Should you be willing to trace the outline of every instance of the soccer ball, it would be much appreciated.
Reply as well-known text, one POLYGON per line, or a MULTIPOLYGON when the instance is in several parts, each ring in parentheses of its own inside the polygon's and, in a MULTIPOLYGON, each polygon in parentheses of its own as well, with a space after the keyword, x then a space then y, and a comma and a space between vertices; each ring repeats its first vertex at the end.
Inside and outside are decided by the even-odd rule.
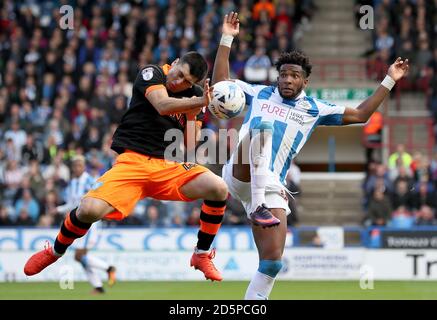
POLYGON ((220 119, 227 119, 232 118, 236 116, 242 111, 246 103, 244 91, 236 84, 234 82, 225 80, 214 84, 212 95, 212 99, 208 107, 211 113, 216 117, 220 119))

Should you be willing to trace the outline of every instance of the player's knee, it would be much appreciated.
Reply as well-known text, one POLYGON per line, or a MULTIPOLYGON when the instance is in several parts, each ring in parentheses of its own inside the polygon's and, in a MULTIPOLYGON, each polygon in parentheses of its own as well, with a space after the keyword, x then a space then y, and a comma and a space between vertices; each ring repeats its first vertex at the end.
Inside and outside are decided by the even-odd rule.
POLYGON ((80 220, 84 222, 93 222, 98 220, 101 219, 102 215, 105 210, 105 206, 106 204, 102 201, 98 199, 90 198, 82 198, 81 202, 77 211, 77 215, 79 219, 80 220))
POLYGON ((260 260, 258 271, 269 276, 273 278, 277 277, 276 276, 282 268, 283 264, 281 260, 260 260))
POLYGON ((212 193, 213 193, 213 197, 217 198, 213 200, 226 200, 228 196, 228 188, 225 182, 221 179, 217 179, 217 181, 214 186, 212 193))
POLYGON ((222 178, 216 176, 212 181, 210 179, 210 183, 204 188, 203 198, 206 200, 217 201, 223 201, 227 199, 228 193, 228 189, 226 184, 222 178))

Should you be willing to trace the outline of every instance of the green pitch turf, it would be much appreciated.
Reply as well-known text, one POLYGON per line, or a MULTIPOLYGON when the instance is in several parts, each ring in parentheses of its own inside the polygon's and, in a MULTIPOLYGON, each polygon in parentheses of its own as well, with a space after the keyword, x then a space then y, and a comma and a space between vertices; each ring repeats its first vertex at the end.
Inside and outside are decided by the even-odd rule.
MULTIPOLYGON (((213 300, 241 300, 244 295, 248 282, 241 282, 227 281, 219 283, 203 282, 168 282, 145 281, 141 282, 119 282, 112 288, 107 288, 107 294, 96 296, 90 294, 91 288, 89 284, 84 282, 75 282, 73 290, 62 290, 57 282, 0 283, 0 300, 10 299, 52 299, 75 300, 93 299, 100 300, 126 299, 131 300, 200 300, 204 299, 213 300)), ((317 300, 340 299, 344 300, 367 299, 437 299, 437 281, 374 281, 374 289, 362 290, 359 285, 359 281, 277 281, 270 297, 271 300, 293 300, 312 299, 317 300)))

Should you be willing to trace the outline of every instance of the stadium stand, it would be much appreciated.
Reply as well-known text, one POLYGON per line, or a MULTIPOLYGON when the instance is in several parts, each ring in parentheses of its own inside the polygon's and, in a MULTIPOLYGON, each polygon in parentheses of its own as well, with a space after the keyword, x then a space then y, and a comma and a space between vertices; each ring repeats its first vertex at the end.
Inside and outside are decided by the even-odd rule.
MULTIPOLYGON (((386 131, 393 130, 389 144, 380 146, 393 153, 398 143, 406 141, 406 150, 413 154, 411 166, 388 168, 370 160, 361 193, 357 179, 314 183, 310 178, 301 180, 302 195, 298 197, 294 209, 304 211, 302 223, 315 224, 380 224, 370 209, 375 207, 385 217, 383 225, 389 225, 400 216, 413 216, 416 224, 435 224, 436 203, 428 200, 434 197, 437 186, 437 155, 432 153, 434 140, 430 140, 437 131, 437 3, 433 1, 386 0, 353 2, 345 0, 322 1, 302 0, 252 1, 182 1, 168 0, 126 1, 94 1, 78 0, 74 7, 74 29, 61 30, 57 25, 60 18, 59 8, 51 1, 27 1, 17 2, 5 0, 0 8, 0 225, 58 226, 63 214, 55 209, 64 202, 64 191, 70 176, 70 160, 76 154, 84 154, 87 160, 87 171, 93 176, 99 176, 111 166, 115 156, 109 148, 113 131, 129 103, 134 76, 147 63, 167 63, 190 50, 196 50, 207 57, 211 71, 222 16, 232 10, 238 10, 241 23, 239 36, 231 56, 231 71, 233 76, 252 82, 270 83, 276 80, 276 74, 272 66, 281 51, 296 48, 304 49, 314 61, 313 83, 315 87, 322 85, 336 69, 338 77, 329 84, 342 86, 346 81, 349 87, 373 86, 383 77, 390 61, 397 56, 408 57, 414 67, 408 78, 397 86, 384 117, 386 131), (375 29, 366 33, 358 29, 359 7, 368 4, 375 9, 375 29), (331 190, 329 207, 320 203, 324 187, 331 190), (405 194, 405 179, 411 187, 405 194), (405 115, 411 121, 404 125, 405 115), (330 212, 318 211, 322 206, 330 212)), ((184 226, 198 223, 199 203, 166 203, 145 199, 136 206, 134 214, 121 223, 154 226, 184 226)), ((247 223, 241 206, 230 198, 225 224, 238 225, 247 223)), ((205 126, 215 130, 238 125, 241 119, 225 122, 207 116, 205 126)), ((211 167, 217 174, 220 168, 211 167)))
MULTIPOLYGON (((112 134, 129 102, 133 80, 142 66, 149 63, 167 63, 190 50, 197 50, 207 58, 211 69, 223 14, 238 8, 233 1, 176 1, 172 0, 124 1, 78 1, 74 5, 74 28, 63 30, 57 26, 61 16, 59 8, 64 2, 41 1, 37 4, 33 1, 3 1, 0 8, 0 210, 0 225, 58 226, 63 214, 55 209, 64 202, 64 192, 70 177, 70 161, 75 154, 84 154, 87 161, 87 171, 93 176, 99 176, 111 166, 115 154, 109 148, 112 134)), ((271 67, 270 57, 276 57, 280 50, 294 48, 290 37, 303 20, 308 22, 313 10, 312 1, 262 1, 258 3, 242 0, 238 6, 241 22, 240 41, 233 54, 232 67, 234 76, 243 77, 253 67, 271 67), (257 53, 265 52, 263 63, 259 65, 257 53)), ((199 202, 190 204, 157 202, 146 199, 137 204, 133 215, 121 223, 154 226, 189 225, 198 223, 199 202)), ((228 217, 225 224, 247 224, 241 207, 230 198, 228 217)), ((223 125, 210 117, 205 124, 212 129, 223 125)))

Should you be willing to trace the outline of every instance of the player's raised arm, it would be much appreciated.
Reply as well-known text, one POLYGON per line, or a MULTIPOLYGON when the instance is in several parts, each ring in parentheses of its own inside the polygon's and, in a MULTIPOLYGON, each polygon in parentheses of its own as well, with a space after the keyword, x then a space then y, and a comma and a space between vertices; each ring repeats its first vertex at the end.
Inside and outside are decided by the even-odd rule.
POLYGON ((234 12, 230 12, 229 14, 225 15, 223 22, 222 31, 222 35, 219 47, 217 52, 212 75, 212 84, 216 83, 223 80, 229 80, 230 76, 229 67, 229 58, 232 42, 234 37, 238 35, 239 31, 239 26, 238 13, 234 12))
POLYGON ((388 70, 387 75, 380 85, 374 93, 374 94, 361 103, 356 109, 352 108, 346 108, 343 118, 343 125, 351 124, 356 123, 363 123, 367 122, 370 117, 373 113, 379 106, 387 96, 392 88, 398 80, 402 78, 408 71, 409 67, 408 63, 408 59, 402 61, 401 57, 398 57, 388 70))

